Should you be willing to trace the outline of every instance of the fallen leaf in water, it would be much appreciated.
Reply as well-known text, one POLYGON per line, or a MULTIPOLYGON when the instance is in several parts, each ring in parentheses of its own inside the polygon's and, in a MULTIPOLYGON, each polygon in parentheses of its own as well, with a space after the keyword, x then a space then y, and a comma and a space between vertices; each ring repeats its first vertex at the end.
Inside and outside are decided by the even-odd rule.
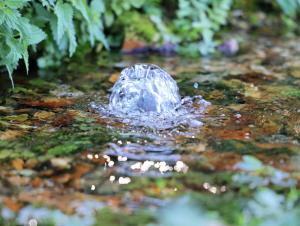
POLYGON ((74 173, 72 175, 73 178, 81 178, 81 176, 90 171, 92 167, 90 164, 86 164, 82 163, 81 164, 77 164, 74 170, 74 173))
POLYGON ((56 108, 68 106, 73 104, 74 102, 74 100, 66 98, 55 98, 49 97, 51 98, 45 98, 41 100, 37 101, 25 101, 24 104, 35 107, 41 107, 56 108))
POLYGON ((241 156, 237 154, 233 153, 221 153, 217 152, 208 151, 203 153, 203 154, 207 159, 209 164, 210 164, 215 167, 215 170, 233 170, 235 164, 241 160, 241 156))
POLYGON ((235 130, 225 129, 215 130, 213 131, 214 135, 215 136, 216 136, 223 139, 231 139, 242 140, 249 139, 250 137, 250 132, 249 128, 244 128, 246 129, 238 130, 239 129, 235 130))
POLYGON ((39 162, 38 161, 37 159, 31 159, 27 160, 25 164, 26 168, 32 169, 33 168, 37 166, 39 162))
POLYGON ((6 113, 4 114, 11 113, 13 112, 13 108, 10 107, 0 106, 0 113, 6 113))
POLYGON ((0 132, 0 140, 11 140, 21 136, 24 134, 22 131, 16 130, 7 130, 3 132, 0 132))
POLYGON ((27 120, 28 118, 28 114, 21 114, 19 115, 13 115, 4 117, 2 118, 8 121, 15 122, 23 122, 27 120))
POLYGON ((40 177, 35 177, 31 182, 32 187, 36 188, 41 186, 43 181, 42 180, 40 177))
POLYGON ((75 199, 75 195, 63 195, 59 193, 55 192, 46 190, 47 191, 39 191, 37 190, 33 192, 28 192, 24 191, 19 194, 18 198, 20 201, 27 202, 34 204, 43 204, 51 207, 55 207, 67 213, 72 213, 74 208, 70 206, 71 202, 71 199, 75 199), (54 200, 53 197, 57 197, 54 200))
POLYGON ((65 113, 66 114, 60 115, 57 117, 55 119, 52 123, 53 126, 58 126, 56 127, 60 126, 58 127, 66 126, 72 123, 75 117, 76 116, 80 116, 81 114, 81 112, 80 111, 70 110, 65 113))
POLYGON ((88 164, 77 164, 73 171, 72 178, 72 186, 76 188, 80 188, 81 187, 80 182, 81 177, 85 174, 91 171, 91 170, 93 166, 88 164))
POLYGON ((34 127, 29 125, 23 124, 13 124, 12 127, 13 128, 17 129, 28 130, 33 128, 34 127))
POLYGON ((55 114, 56 113, 45 111, 40 111, 36 112, 33 116, 33 117, 38 119, 41 120, 46 120, 54 116, 55 114))
POLYGON ((111 75, 109 78, 109 82, 114 83, 119 79, 120 73, 118 72, 116 72, 112 74, 111 75))
POLYGON ((70 174, 66 173, 67 174, 57 175, 51 178, 54 180, 54 181, 60 184, 64 184, 69 182, 71 179, 72 178, 70 174))
POLYGON ((4 205, 8 208, 14 212, 18 212, 23 206, 22 203, 19 202, 13 199, 14 198, 5 197, 3 200, 4 205))
POLYGON ((13 159, 11 163, 14 168, 14 169, 18 170, 22 170, 24 166, 24 161, 21 159, 15 159, 14 161, 13 159))

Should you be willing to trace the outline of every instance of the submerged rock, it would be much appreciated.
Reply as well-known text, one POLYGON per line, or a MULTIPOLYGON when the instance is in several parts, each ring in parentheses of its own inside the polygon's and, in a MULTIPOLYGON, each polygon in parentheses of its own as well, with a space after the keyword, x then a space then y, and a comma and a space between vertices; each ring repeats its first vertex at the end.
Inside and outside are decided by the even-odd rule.
POLYGON ((137 64, 123 70, 118 81, 115 84, 112 89, 112 94, 111 94, 109 107, 113 110, 121 111, 125 113, 138 112, 155 112, 160 113, 174 111, 181 103, 181 101, 178 88, 176 83, 168 73, 156 65, 148 64, 137 64))

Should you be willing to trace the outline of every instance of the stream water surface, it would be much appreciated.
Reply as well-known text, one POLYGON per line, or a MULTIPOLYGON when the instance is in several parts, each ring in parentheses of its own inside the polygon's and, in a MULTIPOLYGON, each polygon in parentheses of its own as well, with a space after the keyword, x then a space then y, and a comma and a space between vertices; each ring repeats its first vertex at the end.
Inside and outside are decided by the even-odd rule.
MULTIPOLYGON (((0 109, 0 212, 2 225, 23 225, 28 224, 69 226, 148 225, 164 226, 195 225, 250 225, 254 222, 263 222, 255 225, 278 225, 279 219, 288 226, 293 216, 298 223, 300 209, 297 203, 299 198, 300 104, 300 63, 298 40, 283 41, 261 39, 253 46, 245 47, 244 53, 232 58, 217 57, 213 59, 190 59, 178 57, 142 56, 111 56, 100 58, 93 64, 72 64, 60 71, 39 72, 39 78, 33 74, 28 77, 20 75, 15 77, 16 90, 4 92, 0 109), (131 67, 138 63, 155 64, 159 66, 139 64, 131 67)), ((5 76, 0 76, 1 84, 5 83, 5 76)))

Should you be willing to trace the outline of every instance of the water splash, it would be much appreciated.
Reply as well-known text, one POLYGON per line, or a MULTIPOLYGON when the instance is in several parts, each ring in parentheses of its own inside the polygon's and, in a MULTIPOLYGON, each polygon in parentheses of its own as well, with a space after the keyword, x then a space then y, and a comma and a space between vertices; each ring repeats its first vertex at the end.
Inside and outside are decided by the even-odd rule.
POLYGON ((174 128, 180 125, 184 125, 190 127, 198 127, 202 125, 201 118, 207 106, 211 105, 200 96, 188 97, 180 98, 179 89, 174 79, 165 71, 156 65, 148 64, 137 64, 123 70, 118 81, 115 84, 112 89, 112 93, 109 100, 109 104, 91 103, 91 107, 101 114, 112 118, 116 118, 124 123, 131 125, 152 128, 162 130, 174 128))
MULTIPOLYGON (((154 178, 167 177, 172 177, 173 172, 180 173, 187 173, 188 167, 177 151, 177 147, 174 134, 178 136, 193 137, 195 133, 199 132, 199 126, 203 126, 201 120, 205 111, 210 104, 200 96, 188 97, 180 98, 179 89, 175 81, 169 74, 157 66, 145 64, 138 64, 127 68, 122 71, 119 79, 112 88, 112 93, 109 99, 102 99, 89 105, 102 117, 108 119, 112 122, 121 122, 125 124, 124 131, 127 137, 135 138, 135 141, 128 142, 119 140, 115 143, 110 143, 104 153, 105 165, 100 168, 94 173, 86 175, 85 179, 88 183, 84 187, 90 188, 91 184, 96 184, 92 179, 100 176, 96 172, 102 172, 102 167, 106 168, 110 168, 110 176, 106 183, 126 184, 131 183, 131 178, 143 176, 154 178)), ((89 153, 87 158, 93 160, 93 153, 89 153)), ((95 158, 99 158, 98 152, 95 158)))
POLYGON ((112 89, 109 106, 111 110, 118 111, 128 114, 139 112, 158 112, 156 113, 170 112, 180 106, 180 99, 179 90, 176 83, 169 74, 157 66, 150 64, 137 64, 123 70, 118 81, 115 84, 112 89))

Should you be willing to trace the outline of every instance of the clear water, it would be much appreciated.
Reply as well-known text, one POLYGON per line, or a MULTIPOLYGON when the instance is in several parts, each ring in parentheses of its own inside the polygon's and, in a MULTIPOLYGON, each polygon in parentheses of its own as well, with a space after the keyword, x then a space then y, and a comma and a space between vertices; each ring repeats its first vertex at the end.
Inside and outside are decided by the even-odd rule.
MULTIPOLYGON (((20 75, 14 94, 6 98, 6 104, 0 106, 0 135, 1 177, 0 181, 1 207, 0 213, 5 220, 14 219, 20 225, 28 224, 30 218, 36 218, 39 226, 45 215, 58 225, 70 226, 81 225, 112 225, 104 216, 111 216, 111 220, 120 219, 121 225, 144 225, 131 213, 139 215, 138 211, 152 209, 166 219, 189 219, 189 225, 217 214, 230 226, 240 219, 251 219, 244 224, 251 225, 256 223, 276 225, 280 219, 285 219, 285 225, 297 225, 299 208, 298 202, 299 196, 299 134, 300 128, 299 67, 299 39, 292 44, 285 41, 275 48, 256 41, 250 51, 234 57, 223 59, 205 59, 188 61, 182 58, 124 58, 120 61, 102 66, 92 63, 96 67, 94 72, 89 69, 85 74, 78 73, 78 64, 74 65, 74 72, 46 80, 20 75), (137 110, 130 108, 126 110, 111 107, 108 90, 112 85, 109 79, 119 68, 142 61, 155 62, 174 74, 180 90, 179 103, 169 110, 159 112, 143 107, 137 110), (198 219, 187 216, 191 211, 183 202, 172 202, 173 198, 183 196, 191 192, 195 205, 189 206, 198 213, 198 219), (5 207, 14 207, 16 202, 20 208, 14 212, 5 207), (207 109, 208 104, 199 94, 214 103, 207 109), (275 206, 277 218, 268 213, 275 206), (114 207, 109 215, 103 206, 114 207), (125 215, 112 215, 116 209, 121 213, 130 213, 125 215), (261 60, 261 53, 266 54, 266 60, 261 60), (106 134, 113 136, 106 141, 106 134), (86 107, 92 102, 93 109, 86 107), (131 223, 122 223, 129 218, 131 223), (254 211, 258 217, 253 216, 254 211)), ((156 220, 164 225, 161 217, 156 220)), ((206 221, 202 225, 214 224, 206 221)))
POLYGON ((137 64, 127 68, 122 71, 119 79, 112 88, 112 93, 110 97, 110 102, 109 106, 111 110, 127 113, 154 112, 158 113, 171 112, 180 106, 180 96, 178 87, 176 83, 168 73, 157 66, 152 64, 137 64))
POLYGON ((136 64, 123 70, 118 80, 112 88, 112 92, 109 100, 109 104, 97 103, 93 102, 91 105, 95 110, 105 116, 116 117, 124 123, 132 125, 153 128, 162 130, 167 129, 174 128, 180 125, 184 125, 190 127, 197 127, 202 126, 201 117, 207 107, 211 104, 204 100, 201 96, 189 97, 185 97, 181 99, 176 81, 165 71, 156 65, 150 64, 136 64))

